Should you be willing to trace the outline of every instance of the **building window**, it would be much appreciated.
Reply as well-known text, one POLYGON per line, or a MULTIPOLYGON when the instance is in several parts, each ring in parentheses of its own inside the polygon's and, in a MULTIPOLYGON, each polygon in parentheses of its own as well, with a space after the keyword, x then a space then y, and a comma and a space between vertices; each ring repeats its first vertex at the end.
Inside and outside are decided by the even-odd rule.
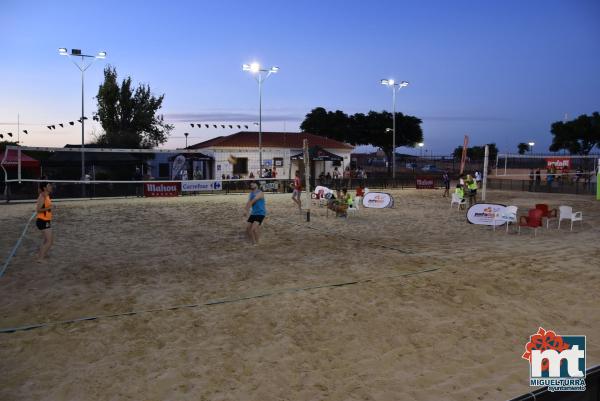
POLYGON ((159 177, 168 177, 170 176, 169 171, 169 163, 160 163, 159 166, 159 177))
POLYGON ((274 167, 283 167, 283 158, 275 158, 273 159, 274 163, 274 167))
POLYGON ((236 162, 233 166, 233 174, 247 174, 248 172, 248 158, 242 158, 238 157, 236 162))

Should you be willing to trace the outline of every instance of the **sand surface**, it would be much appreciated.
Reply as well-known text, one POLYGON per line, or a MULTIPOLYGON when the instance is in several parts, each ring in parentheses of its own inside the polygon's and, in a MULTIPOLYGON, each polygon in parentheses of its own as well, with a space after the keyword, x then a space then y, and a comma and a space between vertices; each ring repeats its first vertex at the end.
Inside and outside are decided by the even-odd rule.
MULTIPOLYGON (((518 205, 522 211, 536 203, 566 204, 584 212, 584 222, 573 230, 542 229, 536 238, 527 230, 519 236, 465 223, 464 212, 451 209, 439 191, 394 190, 396 209, 363 210, 347 219, 326 218, 325 209, 313 210, 311 223, 295 211, 288 195, 266 195, 269 215, 264 225, 261 244, 252 247, 242 237, 244 195, 56 202, 54 228, 56 239, 49 264, 32 263, 41 234, 32 226, 0 282, 0 328, 127 312, 200 304, 224 298, 236 302, 142 313, 47 327, 0 335, 0 400, 448 400, 506 400, 528 391, 528 362, 520 358, 529 336, 541 326, 565 335, 587 334, 587 367, 600 364, 600 203, 591 197, 517 192, 490 192, 487 201, 518 205), (318 288, 322 285, 351 282, 356 284, 318 288), (259 294, 271 294, 258 298, 239 299, 259 294)), ((0 262, 4 261, 34 209, 32 204, 0 205, 0 262)))

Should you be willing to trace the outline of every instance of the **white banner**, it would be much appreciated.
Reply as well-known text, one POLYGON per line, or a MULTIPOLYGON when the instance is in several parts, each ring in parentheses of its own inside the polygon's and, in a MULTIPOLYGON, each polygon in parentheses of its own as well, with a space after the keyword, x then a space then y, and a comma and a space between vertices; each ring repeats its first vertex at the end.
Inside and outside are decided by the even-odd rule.
POLYGON ((391 195, 387 193, 375 192, 370 192, 364 195, 362 202, 365 208, 390 208, 394 206, 394 201, 391 195))
POLYGON ((220 190, 222 189, 222 185, 221 181, 213 180, 190 180, 186 181, 181 181, 181 192, 192 192, 209 191, 220 190))
POLYGON ((479 203, 470 207, 467 212, 467 218, 470 224, 487 225, 494 225, 498 226, 504 224, 509 218, 505 205, 495 204, 479 203), (496 214, 496 219, 493 218, 496 214))

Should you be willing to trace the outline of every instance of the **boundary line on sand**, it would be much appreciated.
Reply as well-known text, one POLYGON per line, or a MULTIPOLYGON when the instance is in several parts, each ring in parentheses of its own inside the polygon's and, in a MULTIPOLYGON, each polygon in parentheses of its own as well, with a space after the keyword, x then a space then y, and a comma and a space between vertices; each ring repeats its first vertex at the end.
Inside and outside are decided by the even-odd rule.
POLYGON ((303 287, 277 289, 258 294, 238 297, 211 300, 204 303, 177 305, 168 307, 116 313, 84 317, 66 320, 25 325, 21 326, 5 328, 0 328, 0 334, 5 334, 55 326, 72 324, 87 321, 136 315, 156 312, 171 311, 181 309, 186 309, 206 307, 239 302, 249 300, 279 295, 287 293, 295 293, 319 289, 340 287, 389 279, 416 275, 433 272, 441 269, 439 267, 387 276, 362 279, 358 279, 351 281, 333 283, 303 287))
POLYGON ((1 279, 3 275, 7 268, 9 263, 14 255, 15 255, 17 250, 21 243, 24 237, 31 222, 36 215, 35 211, 29 219, 26 224, 21 235, 13 248, 10 253, 4 264, 0 270, 0 277, 1 279))

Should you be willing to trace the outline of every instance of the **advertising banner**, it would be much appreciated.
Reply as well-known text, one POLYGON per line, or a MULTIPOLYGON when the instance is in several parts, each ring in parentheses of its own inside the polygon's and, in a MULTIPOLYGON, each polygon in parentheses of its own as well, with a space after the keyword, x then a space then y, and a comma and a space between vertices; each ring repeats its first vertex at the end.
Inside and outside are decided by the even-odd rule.
POLYGON ((547 158, 545 159, 547 164, 547 169, 549 169, 553 168, 558 171, 568 171, 570 168, 570 161, 572 161, 568 158, 562 157, 555 157, 551 158, 547 158))
POLYGON ((479 203, 470 207, 467 212, 467 219, 469 223, 481 225, 494 225, 499 226, 505 223, 508 218, 505 205, 495 204, 479 203), (498 215, 498 216, 494 222, 494 215, 498 215))
POLYGON ((149 197, 169 197, 178 196, 181 191, 181 182, 150 182, 148 183, 144 183, 144 196, 149 197))
POLYGON ((172 168, 172 172, 171 179, 176 179, 184 168, 186 164, 186 159, 184 155, 177 155, 173 161, 172 168))
POLYGON ((375 192, 370 192, 364 195, 362 202, 365 208, 389 208, 393 207, 394 203, 393 197, 389 193, 375 192))
POLYGON ((460 166, 460 173, 461 175, 464 171, 465 164, 466 162, 468 145, 469 141, 469 137, 466 134, 464 137, 460 166))
POLYGON ((192 192, 211 191, 220 190, 222 189, 222 185, 221 181, 215 180, 190 180, 186 181, 181 181, 181 192, 192 192))
POLYGON ((434 181, 434 177, 418 176, 416 178, 416 189, 435 189, 434 181))

